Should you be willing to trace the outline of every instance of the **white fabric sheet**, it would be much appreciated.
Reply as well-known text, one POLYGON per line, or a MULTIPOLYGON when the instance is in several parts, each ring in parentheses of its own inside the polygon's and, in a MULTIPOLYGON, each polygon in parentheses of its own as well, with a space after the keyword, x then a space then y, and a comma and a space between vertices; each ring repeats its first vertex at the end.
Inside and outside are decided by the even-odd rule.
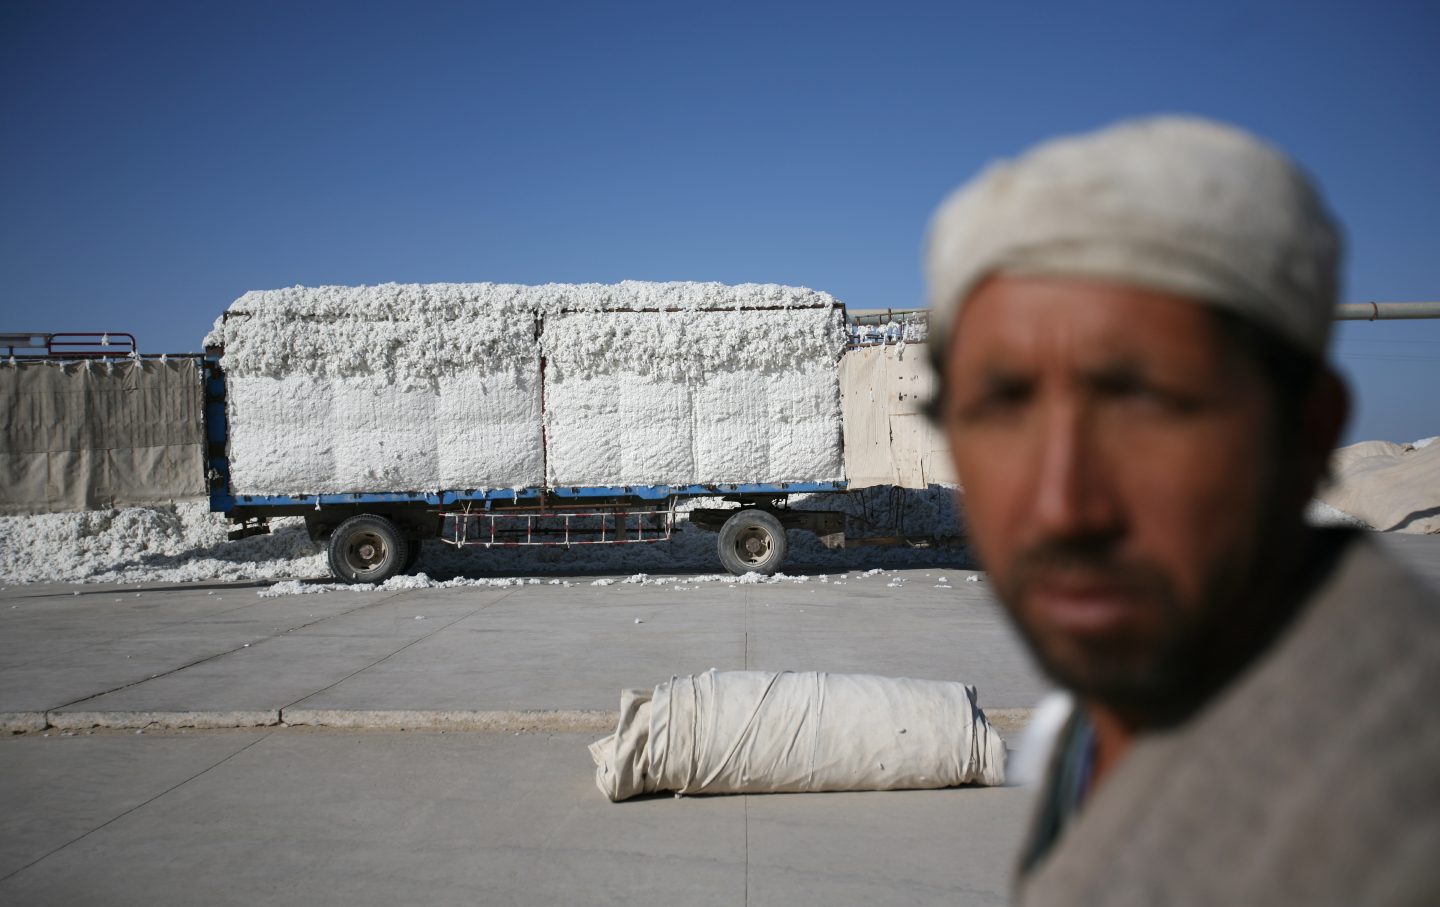
POLYGON ((612 802, 664 790, 688 795, 711 794, 926 789, 972 784, 992 786, 1005 783, 1005 745, 978 707, 975 688, 961 683, 816 672, 711 672, 669 679, 652 690, 623 690, 617 732, 590 745, 598 787, 612 802))
POLYGON ((1321 501, 1380 530, 1421 534, 1440 533, 1440 442, 1419 447, 1382 441, 1368 441, 1338 449, 1332 456, 1331 467, 1333 481, 1322 486, 1316 493, 1321 501))

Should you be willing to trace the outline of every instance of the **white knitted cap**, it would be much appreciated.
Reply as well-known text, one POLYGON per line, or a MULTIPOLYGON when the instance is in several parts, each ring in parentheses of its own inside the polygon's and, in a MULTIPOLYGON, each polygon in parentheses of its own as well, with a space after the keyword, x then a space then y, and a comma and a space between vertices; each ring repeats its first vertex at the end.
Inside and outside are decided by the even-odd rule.
POLYGON ((932 353, 940 356, 948 346, 960 307, 983 279, 997 273, 1101 279, 1171 293, 1236 312, 1323 359, 1339 291, 1340 231, 1308 177, 1281 152, 1234 127, 1198 118, 1167 116, 1124 122, 1091 134, 1047 141, 1014 160, 994 163, 943 201, 931 221, 925 256, 931 323, 932 353))

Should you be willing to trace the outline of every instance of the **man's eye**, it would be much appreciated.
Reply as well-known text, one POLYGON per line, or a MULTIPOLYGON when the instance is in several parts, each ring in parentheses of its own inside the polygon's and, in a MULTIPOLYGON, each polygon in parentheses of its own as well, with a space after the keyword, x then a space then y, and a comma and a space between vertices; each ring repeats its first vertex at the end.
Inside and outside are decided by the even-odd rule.
POLYGON ((1161 390, 1151 385, 1136 383, 1106 389, 1106 395, 1112 398, 1132 402, 1161 402, 1165 396, 1161 390))
POLYGON ((1188 396, 1137 377, 1126 376, 1099 382, 1096 390, 1100 396, 1124 405, 1174 412, 1183 412, 1192 409, 1195 401, 1188 396))
POLYGON ((993 385, 979 394, 961 402, 957 409, 957 415, 961 421, 968 422, 1003 416, 1014 412, 1028 402, 1034 391, 1029 384, 1020 382, 993 385))

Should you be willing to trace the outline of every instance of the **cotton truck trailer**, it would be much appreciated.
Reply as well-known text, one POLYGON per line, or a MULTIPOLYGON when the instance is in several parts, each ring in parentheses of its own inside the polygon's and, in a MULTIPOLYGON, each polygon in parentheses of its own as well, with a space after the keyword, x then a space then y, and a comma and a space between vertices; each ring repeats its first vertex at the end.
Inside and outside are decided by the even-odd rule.
POLYGON ((463 547, 647 544, 667 541, 675 530, 677 503, 692 497, 718 497, 727 506, 697 507, 687 514, 692 525, 716 532, 720 561, 730 573, 774 573, 786 559, 786 530, 810 530, 831 546, 844 544, 844 513, 788 507, 790 496, 846 490, 839 364, 847 343, 844 307, 827 293, 781 286, 627 282, 613 285, 448 284, 302 288, 247 293, 229 307, 206 340, 204 385, 210 506, 238 525, 231 538, 265 532, 270 516, 303 516, 312 539, 327 546, 330 569, 342 582, 378 583, 413 566, 425 538, 463 547))

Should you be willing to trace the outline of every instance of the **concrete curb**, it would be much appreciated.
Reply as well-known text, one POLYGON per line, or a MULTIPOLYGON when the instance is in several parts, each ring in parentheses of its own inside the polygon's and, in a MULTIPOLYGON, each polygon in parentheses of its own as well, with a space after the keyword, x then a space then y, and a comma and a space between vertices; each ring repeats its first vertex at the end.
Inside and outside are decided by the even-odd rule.
POLYGON ((54 711, 45 714, 49 727, 61 729, 112 728, 126 729, 163 728, 182 728, 213 729, 272 726, 281 723, 279 710, 233 710, 225 711, 54 711))
POLYGON ((522 710, 490 711, 462 710, 336 710, 293 708, 282 711, 282 719, 285 724, 293 726, 317 726, 335 728, 393 728, 498 731, 604 732, 613 731, 618 723, 619 711, 601 710, 522 710))
POLYGON ((982 709, 989 724, 997 731, 1006 733, 1022 731, 1034 714, 1034 708, 993 708, 991 709, 982 709))
POLYGON ((0 712, 0 732, 13 734, 44 730, 48 725, 45 713, 41 712, 0 712))
MULTIPOLYGON (((293 708, 280 710, 0 712, 0 733, 18 734, 54 729, 77 730, 92 728, 122 729, 175 728, 216 729, 285 726, 302 726, 341 729, 409 729, 502 732, 610 732, 616 728, 619 712, 608 710, 354 710, 293 708)), ((999 733, 1014 733, 1024 728, 1034 712, 1029 708, 997 708, 984 711, 990 724, 999 733)))

